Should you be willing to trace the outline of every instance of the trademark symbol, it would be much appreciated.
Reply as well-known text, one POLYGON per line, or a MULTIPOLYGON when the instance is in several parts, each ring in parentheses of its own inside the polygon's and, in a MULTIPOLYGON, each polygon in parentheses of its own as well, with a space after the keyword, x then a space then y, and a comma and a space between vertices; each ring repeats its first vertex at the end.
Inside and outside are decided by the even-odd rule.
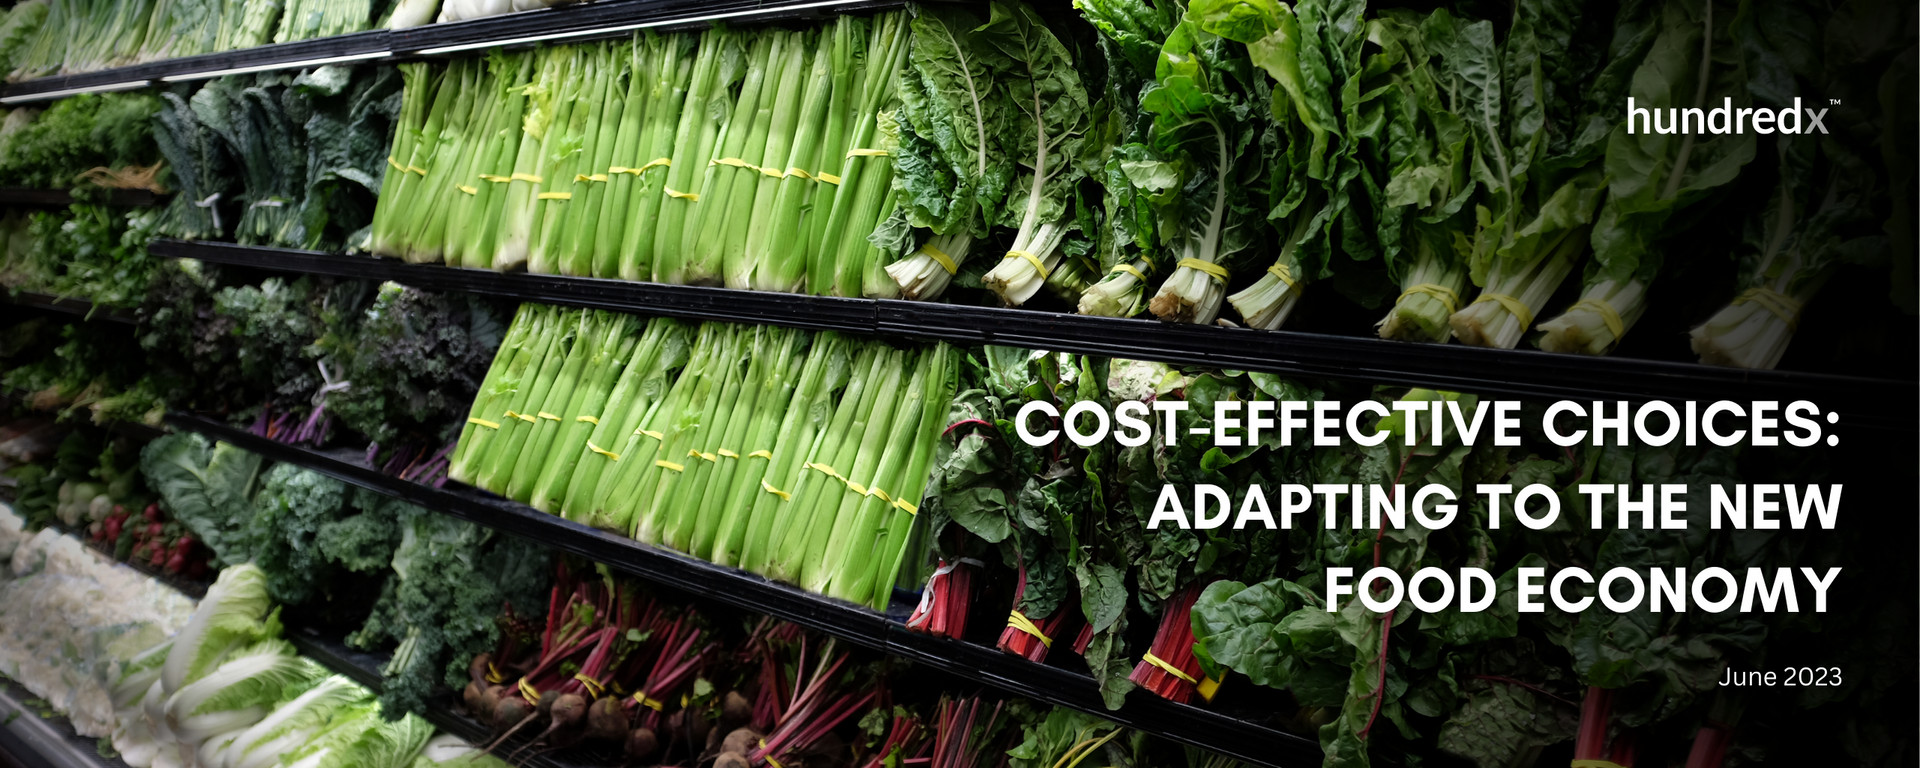
POLYGON ((1830 105, 1837 106, 1842 103, 1840 99, 1829 99, 1830 105))

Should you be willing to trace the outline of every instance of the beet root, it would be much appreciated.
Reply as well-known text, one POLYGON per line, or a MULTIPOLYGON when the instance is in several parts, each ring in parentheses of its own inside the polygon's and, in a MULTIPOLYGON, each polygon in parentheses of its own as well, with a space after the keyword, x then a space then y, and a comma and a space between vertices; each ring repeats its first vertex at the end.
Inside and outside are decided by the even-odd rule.
POLYGON ((748 754, 757 747, 762 737, 761 734, 749 728, 742 727, 736 729, 728 734, 723 741, 721 747, 721 752, 728 753, 748 754))
POLYGON ((492 658, 490 653, 481 653, 473 658, 469 667, 470 678, 476 685, 483 688, 489 684, 487 677, 490 671, 492 658))
POLYGON ((690 745, 697 747, 704 746, 709 742, 711 733, 715 731, 714 723, 699 713, 689 711, 685 718, 690 738, 690 745))
POLYGON ((630 724, 627 714, 617 698, 602 698, 593 702, 588 708, 586 734, 587 738, 599 740, 618 741, 628 734, 630 724))
POLYGON ((654 756, 659 750, 660 745, 659 740, 655 733, 650 728, 634 728, 625 735, 625 754, 634 761, 644 761, 654 756))
POLYGON ((485 708, 486 692, 484 685, 478 682, 471 682, 463 689, 462 696, 464 705, 470 714, 476 718, 480 718, 491 714, 490 709, 485 708))
POLYGON ((737 691, 730 691, 723 697, 720 722, 723 730, 729 731, 747 724, 753 714, 751 702, 743 695, 737 691))
POLYGON ((500 696, 492 711, 492 725, 498 731, 516 727, 535 714, 534 708, 520 696, 500 696))
POLYGON ((713 764, 712 768, 751 768, 750 764, 746 758, 740 753, 727 752, 718 756, 713 764))

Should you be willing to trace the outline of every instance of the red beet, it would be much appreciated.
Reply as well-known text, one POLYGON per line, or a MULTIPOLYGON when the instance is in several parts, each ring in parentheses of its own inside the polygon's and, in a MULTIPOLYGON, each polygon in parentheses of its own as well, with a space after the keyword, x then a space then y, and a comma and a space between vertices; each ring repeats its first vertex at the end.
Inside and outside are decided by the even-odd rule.
POLYGON ((475 656, 470 663, 469 670, 470 678, 475 685, 483 688, 488 684, 486 679, 492 658, 490 653, 482 653, 475 656))
POLYGON ((752 705, 749 699, 737 691, 729 691, 724 697, 722 702, 720 723, 722 728, 730 731, 747 723, 752 718, 752 705))
POLYGON ((730 732, 722 742, 721 751, 725 753, 732 753, 747 754, 757 747, 762 738, 761 734, 749 728, 742 727, 730 732))
POLYGON ((496 730, 505 730, 516 727, 535 714, 534 708, 524 699, 518 696, 509 695, 500 697, 493 708, 491 723, 496 730))
POLYGON ((633 762, 642 763, 653 757, 659 750, 659 741, 656 735, 652 730, 645 728, 637 728, 627 733, 625 743, 625 753, 633 762))
POLYGON ((751 768, 750 764, 746 758, 740 754, 730 752, 719 755, 713 764, 712 768, 751 768))
POLYGON ((619 740, 628 734, 629 726, 628 717, 619 700, 609 697, 594 701, 588 708, 586 732, 587 738, 611 741, 619 740))

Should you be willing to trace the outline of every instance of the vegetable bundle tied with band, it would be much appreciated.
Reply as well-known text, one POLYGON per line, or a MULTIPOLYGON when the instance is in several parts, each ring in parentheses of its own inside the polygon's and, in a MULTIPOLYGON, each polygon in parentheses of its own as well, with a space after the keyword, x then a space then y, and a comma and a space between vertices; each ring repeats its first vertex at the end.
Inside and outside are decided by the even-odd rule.
POLYGON ((906 350, 830 333, 709 323, 694 327, 667 318, 643 322, 625 314, 523 305, 482 385, 451 458, 450 477, 577 521, 764 574, 842 599, 884 607, 913 537, 915 517, 958 376, 958 353, 947 344, 906 350))

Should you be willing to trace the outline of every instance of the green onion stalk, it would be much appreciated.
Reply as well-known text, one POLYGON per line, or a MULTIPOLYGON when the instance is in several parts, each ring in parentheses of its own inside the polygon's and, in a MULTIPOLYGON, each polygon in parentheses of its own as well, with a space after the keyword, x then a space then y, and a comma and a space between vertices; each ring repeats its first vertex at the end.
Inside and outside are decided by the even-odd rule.
MULTIPOLYGON (((836 466, 845 466, 852 457, 852 450, 842 459, 850 433, 856 439, 864 433, 866 418, 874 406, 880 372, 888 357, 885 347, 877 343, 849 341, 848 381, 833 405, 833 417, 804 456, 787 489, 791 497, 791 507, 775 518, 767 532, 764 560, 759 571, 764 576, 789 583, 800 583, 808 540, 816 525, 815 514, 824 497, 837 505, 838 492, 845 490, 836 466)), ((751 564, 754 560, 750 551, 746 563, 751 564)))
MULTIPOLYGON (((567 519, 614 531, 615 527, 592 514, 603 482, 611 482, 624 461, 629 465, 650 459, 640 456, 641 446, 654 447, 640 431, 653 406, 663 399, 674 382, 673 374, 686 364, 692 339, 687 325, 669 318, 657 318, 649 322, 636 350, 609 396, 598 421, 580 450, 571 478, 564 480, 564 500, 554 508, 567 519)), ((546 494, 536 487, 535 506, 544 498, 561 498, 559 479, 546 494)))
MULTIPOLYGON (((779 102, 786 101, 789 115, 794 95, 784 90, 789 84, 783 79, 799 70, 805 53, 804 35, 784 30, 770 30, 762 34, 766 41, 763 60, 748 61, 745 80, 752 81, 758 66, 759 86, 749 105, 744 91, 729 120, 727 140, 720 144, 725 155, 711 158, 714 168, 731 170, 715 181, 720 196, 705 202, 703 229, 695 249, 674 261, 675 270, 661 278, 663 282, 693 282, 716 285, 724 284, 729 264, 737 269, 742 262, 763 163, 779 102)), ((763 53, 756 45, 754 55, 763 53)))
MULTIPOLYGON (((905 15, 897 12, 875 17, 866 47, 867 63, 859 90, 858 108, 847 123, 850 127, 841 158, 823 157, 823 164, 839 162, 840 167, 831 205, 823 227, 809 252, 807 270, 809 290, 819 293, 853 297, 865 295, 869 286, 882 291, 883 285, 867 286, 869 257, 879 255, 867 238, 883 219, 883 207, 892 205, 891 184, 892 163, 886 148, 880 145, 882 112, 893 101, 897 74, 906 60, 909 36, 905 15)), ((889 277, 884 282, 898 291, 889 277)))
POLYGON ((547 332, 556 309, 546 305, 527 303, 521 305, 480 387, 449 462, 449 478, 472 485, 482 457, 510 419, 504 415, 531 369, 536 370, 545 351, 547 332))
MULTIPOLYGON (((716 545, 714 561, 724 565, 735 565, 751 572, 764 573, 771 555, 770 548, 786 530, 781 524, 791 520, 796 508, 795 499, 807 464, 812 461, 837 412, 835 407, 837 394, 849 387, 857 344, 834 332, 822 332, 814 337, 806 362, 773 438, 771 452, 746 519, 744 538, 734 547, 729 536, 716 545)), ((723 531, 733 530, 723 524, 723 531)))
POLYGON ((407 229, 396 245, 405 247, 404 260, 413 263, 435 263, 443 260, 442 244, 448 211, 455 201, 457 177, 464 174, 469 158, 477 153, 466 151, 469 137, 467 126, 482 90, 488 82, 488 63, 464 58, 453 63, 441 86, 443 90, 451 89, 452 100, 436 99, 446 104, 447 110, 439 122, 439 138, 431 143, 431 161, 424 166, 427 173, 419 183, 425 206, 410 206, 412 213, 401 222, 407 229))
POLYGON ((889 446, 888 440, 898 405, 916 373, 916 355, 906 351, 889 349, 881 355, 882 367, 875 372, 875 398, 864 415, 864 421, 856 421, 847 443, 841 447, 832 466, 839 472, 835 481, 821 483, 816 505, 810 519, 800 564, 800 585, 811 591, 825 594, 833 574, 831 567, 837 560, 838 548, 846 546, 835 535, 847 531, 865 495, 866 485, 872 482, 889 446))
POLYGON ((582 151, 583 165, 575 175, 572 196, 559 245, 558 270, 561 274, 577 276, 594 276, 594 228, 604 208, 611 178, 607 171, 611 162, 625 111, 628 78, 641 78, 632 68, 632 43, 610 43, 602 52, 600 90, 597 95, 589 95, 593 116, 589 118, 591 132, 582 151))
POLYGON ((596 266, 604 259, 615 268, 604 276, 639 281, 652 279, 653 262, 638 260, 638 254, 625 247, 632 239, 629 232, 640 226, 643 210, 648 217, 658 210, 657 200, 668 173, 669 154, 673 148, 673 133, 696 62, 692 54, 693 36, 685 35, 647 36, 646 54, 649 74, 643 92, 629 92, 627 110, 609 173, 612 194, 598 224, 596 266))
POLYGON ((712 99, 728 85, 720 81, 730 47, 725 40, 735 33, 724 29, 711 29, 703 34, 683 95, 674 99, 677 113, 676 127, 658 149, 670 162, 661 175, 662 185, 640 201, 633 225, 628 228, 621 252, 622 265, 634 264, 633 279, 645 279, 649 271, 655 282, 695 285, 720 285, 719 264, 694 264, 682 249, 659 250, 662 234, 673 233, 671 242, 678 242, 691 207, 702 204, 695 186, 718 138, 720 123, 707 107, 712 99))
POLYGON ((763 160, 763 170, 757 181, 751 222, 739 260, 727 265, 727 286, 782 292, 795 291, 804 278, 805 250, 791 245, 800 241, 803 207, 815 182, 808 168, 813 166, 831 98, 835 53, 834 34, 835 29, 806 34, 800 48, 803 65, 782 73, 784 90, 777 100, 763 160))

